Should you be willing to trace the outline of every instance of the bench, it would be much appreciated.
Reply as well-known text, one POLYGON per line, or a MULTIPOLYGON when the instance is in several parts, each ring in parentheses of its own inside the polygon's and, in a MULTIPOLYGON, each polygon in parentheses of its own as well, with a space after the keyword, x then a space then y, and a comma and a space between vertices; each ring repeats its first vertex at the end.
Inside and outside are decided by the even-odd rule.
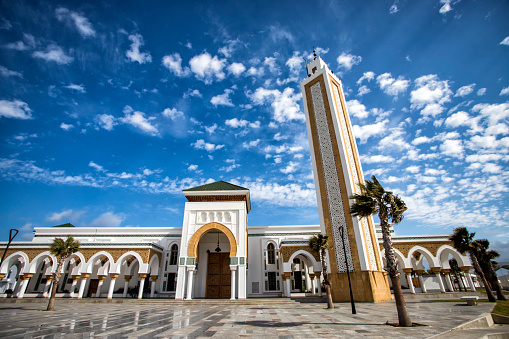
POLYGON ((465 297, 461 297, 461 299, 466 301, 468 306, 473 306, 477 305, 477 300, 480 298, 477 296, 463 296, 465 297))

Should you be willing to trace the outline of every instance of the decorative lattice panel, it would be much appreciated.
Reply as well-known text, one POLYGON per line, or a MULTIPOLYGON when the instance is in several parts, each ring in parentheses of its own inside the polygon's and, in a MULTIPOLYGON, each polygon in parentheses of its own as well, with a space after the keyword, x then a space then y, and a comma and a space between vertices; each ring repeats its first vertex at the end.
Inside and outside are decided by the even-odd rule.
POLYGON ((345 246, 349 270, 353 271, 354 269, 345 216, 343 202, 341 196, 341 188, 339 182, 338 173, 334 156, 331 136, 327 119, 327 115, 324 104, 320 82, 311 86, 311 96, 317 131, 319 148, 322 161, 323 173, 330 216, 331 225, 335 250, 338 273, 342 272, 346 272, 346 267, 342 240, 340 233, 340 228, 344 229, 345 246))
MULTIPOLYGON (((348 160, 348 164, 353 181, 355 193, 361 193, 358 185, 359 181, 358 173, 355 164, 354 154, 351 142, 350 134, 348 128, 344 110, 340 98, 339 89, 337 85, 332 85, 335 98, 336 108, 337 109, 341 127, 341 131, 346 149, 348 160)), ((371 267, 375 271, 377 267, 374 249, 368 222, 367 222, 366 218, 357 218, 360 226, 363 231, 371 267)))

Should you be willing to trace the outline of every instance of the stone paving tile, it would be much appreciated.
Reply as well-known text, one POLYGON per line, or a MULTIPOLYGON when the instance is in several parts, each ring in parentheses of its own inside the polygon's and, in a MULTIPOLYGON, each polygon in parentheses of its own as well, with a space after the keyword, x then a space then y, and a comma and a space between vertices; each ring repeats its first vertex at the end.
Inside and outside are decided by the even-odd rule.
POLYGON ((165 304, 110 304, 90 303, 60 304, 57 299, 56 312, 44 312, 46 305, 42 303, 1 304, 0 338, 239 338, 359 338, 363 337, 378 338, 403 337, 424 338, 444 332, 481 314, 490 311, 494 304, 482 303, 475 307, 462 306, 455 303, 407 303, 409 313, 413 321, 428 326, 409 328, 399 328, 385 325, 386 321, 397 322, 396 306, 392 302, 375 304, 361 303, 357 304, 357 315, 351 315, 350 304, 337 304, 334 310, 326 310, 323 304, 295 303, 272 305, 192 305, 188 306, 165 304))

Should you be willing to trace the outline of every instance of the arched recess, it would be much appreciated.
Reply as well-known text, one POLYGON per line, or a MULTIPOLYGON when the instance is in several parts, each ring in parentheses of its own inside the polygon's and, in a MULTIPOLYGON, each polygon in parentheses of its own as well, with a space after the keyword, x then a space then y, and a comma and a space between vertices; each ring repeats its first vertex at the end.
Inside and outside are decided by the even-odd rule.
POLYGON ((7 274, 10 267, 14 264, 19 260, 22 266, 22 270, 20 270, 19 274, 28 273, 27 269, 30 262, 28 257, 24 252, 18 251, 8 256, 1 264, 0 269, 0 273, 5 274, 7 274))
POLYGON ((150 260, 149 267, 149 273, 151 276, 155 276, 159 275, 159 256, 158 258, 157 254, 154 254, 150 260))
MULTIPOLYGON (((412 265, 410 260, 404 257, 404 256, 398 249, 394 248, 393 249, 396 257, 398 261, 398 267, 401 271, 402 270, 406 268, 412 268, 412 265)), ((384 248, 381 252, 382 263, 383 263, 385 269, 386 265, 385 250, 384 248)))
POLYGON ((113 268, 111 273, 121 274, 121 269, 124 261, 130 258, 131 257, 135 257, 139 264, 139 269, 143 263, 143 261, 141 257, 138 253, 133 251, 129 251, 129 252, 124 253, 117 261, 113 268))
POLYGON ((51 272, 55 272, 58 262, 55 256, 53 255, 48 251, 41 253, 34 258, 31 262, 27 269, 25 271, 29 273, 36 273, 37 270, 40 265, 40 264, 44 259, 48 258, 50 259, 52 264, 51 267, 51 272))
POLYGON ((467 266, 471 266, 470 260, 465 256, 461 255, 456 249, 449 245, 444 245, 439 248, 437 252, 437 256, 443 269, 450 269, 449 260, 449 255, 451 255, 457 260, 459 267, 467 266))
MULTIPOLYGON (((408 258, 410 261, 416 252, 417 252, 423 255, 427 260, 430 267, 430 268, 435 267, 439 267, 440 265, 436 257, 433 256, 431 252, 427 249, 421 246, 415 246, 410 249, 408 256, 408 258)), ((415 266, 414 269, 418 269, 415 266)))
POLYGON ((87 264, 86 268, 82 271, 84 271, 84 273, 89 273, 91 274, 94 267, 95 262, 99 259, 105 256, 107 257, 109 262, 110 267, 111 269, 111 266, 114 262, 113 258, 111 254, 105 251, 100 251, 92 256, 87 263, 87 264))
POLYGON ((219 223, 213 222, 202 226, 195 232, 189 242, 188 249, 188 257, 197 257, 197 250, 198 244, 203 235, 208 232, 212 230, 218 230, 224 233, 227 237, 229 241, 230 247, 230 257, 235 257, 237 254, 237 243, 234 234, 225 226, 219 223))
POLYGON ((291 255, 287 262, 285 262, 283 266, 285 272, 291 272, 290 268, 294 258, 299 255, 303 255, 305 257, 312 263, 313 269, 315 271, 321 271, 321 263, 317 262, 313 255, 307 251, 303 250, 299 250, 297 251, 291 255))

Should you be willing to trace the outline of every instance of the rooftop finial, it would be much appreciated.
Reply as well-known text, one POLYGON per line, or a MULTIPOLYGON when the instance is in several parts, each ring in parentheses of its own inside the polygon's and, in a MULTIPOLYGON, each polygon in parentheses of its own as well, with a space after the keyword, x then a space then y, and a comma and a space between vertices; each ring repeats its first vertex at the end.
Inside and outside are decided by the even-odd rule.
POLYGON ((313 47, 313 51, 314 59, 316 59, 317 55, 315 49, 315 47, 313 47))

